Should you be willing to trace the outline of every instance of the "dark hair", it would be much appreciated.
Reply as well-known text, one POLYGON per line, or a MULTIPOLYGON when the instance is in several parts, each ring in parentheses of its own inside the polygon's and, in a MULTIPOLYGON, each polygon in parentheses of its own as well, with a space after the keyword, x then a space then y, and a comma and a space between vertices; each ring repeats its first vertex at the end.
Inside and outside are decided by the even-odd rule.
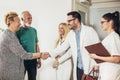
POLYGON ((70 11, 72 12, 67 13, 67 16, 72 15, 73 17, 78 19, 80 23, 81 21, 81 14, 80 16, 79 12, 75 11, 70 11))
POLYGON ((113 27, 116 33, 117 32, 120 36, 120 16, 118 11, 113 12, 115 13, 108 13, 104 15, 103 14, 103 18, 107 20, 108 21, 112 20, 113 22, 113 27))

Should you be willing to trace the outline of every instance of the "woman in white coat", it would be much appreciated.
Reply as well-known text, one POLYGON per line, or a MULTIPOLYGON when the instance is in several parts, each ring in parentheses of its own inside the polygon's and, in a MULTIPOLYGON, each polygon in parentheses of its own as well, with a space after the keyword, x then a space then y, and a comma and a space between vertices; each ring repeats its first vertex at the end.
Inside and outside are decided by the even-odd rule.
MULTIPOLYGON (((71 50, 69 47, 68 50, 64 51, 66 52, 61 54, 62 55, 57 55, 53 64, 53 68, 56 68, 57 74, 57 80, 70 80, 72 69, 71 54, 71 50), (66 53, 68 54, 65 54, 66 53)), ((66 37, 69 31, 70 31, 68 25, 65 23, 60 23, 58 29, 59 27, 59 36, 56 42, 56 47, 60 46, 60 44, 61 46, 63 42, 64 43, 66 37)))
POLYGON ((102 43, 109 52, 111 56, 110 57, 106 57, 98 56, 94 54, 89 55, 92 57, 92 58, 102 60, 106 62, 99 64, 100 66, 100 77, 101 79, 99 80, 120 80, 120 23, 119 19, 120 20, 119 16, 119 12, 115 12, 113 13, 108 13, 104 15, 103 16, 101 20, 101 26, 104 31, 107 31, 108 35, 102 42, 102 43))

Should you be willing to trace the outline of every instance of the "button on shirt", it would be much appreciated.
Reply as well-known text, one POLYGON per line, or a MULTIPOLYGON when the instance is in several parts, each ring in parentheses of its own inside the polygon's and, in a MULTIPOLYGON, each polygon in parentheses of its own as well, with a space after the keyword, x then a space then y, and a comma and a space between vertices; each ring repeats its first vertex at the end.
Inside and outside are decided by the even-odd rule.
POLYGON ((80 33, 81 29, 79 29, 76 33, 75 31, 76 37, 77 49, 77 66, 79 69, 83 69, 82 57, 80 51, 80 33))

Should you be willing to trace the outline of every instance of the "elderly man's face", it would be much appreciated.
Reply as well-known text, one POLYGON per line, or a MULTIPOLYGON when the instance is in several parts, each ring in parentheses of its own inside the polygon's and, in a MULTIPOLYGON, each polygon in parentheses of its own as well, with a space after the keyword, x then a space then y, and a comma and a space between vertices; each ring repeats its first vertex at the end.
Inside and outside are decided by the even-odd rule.
POLYGON ((30 26, 32 22, 32 18, 31 14, 27 13, 24 14, 22 20, 24 25, 25 24, 26 26, 30 26))

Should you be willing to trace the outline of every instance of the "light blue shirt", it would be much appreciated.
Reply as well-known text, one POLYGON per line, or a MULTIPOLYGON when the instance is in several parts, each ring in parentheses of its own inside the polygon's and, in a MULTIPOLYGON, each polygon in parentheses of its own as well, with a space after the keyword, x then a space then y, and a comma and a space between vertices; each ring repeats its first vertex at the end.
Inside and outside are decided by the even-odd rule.
POLYGON ((79 69, 83 69, 82 57, 80 51, 80 35, 81 29, 79 29, 76 33, 75 31, 76 37, 77 49, 77 66, 79 69))

